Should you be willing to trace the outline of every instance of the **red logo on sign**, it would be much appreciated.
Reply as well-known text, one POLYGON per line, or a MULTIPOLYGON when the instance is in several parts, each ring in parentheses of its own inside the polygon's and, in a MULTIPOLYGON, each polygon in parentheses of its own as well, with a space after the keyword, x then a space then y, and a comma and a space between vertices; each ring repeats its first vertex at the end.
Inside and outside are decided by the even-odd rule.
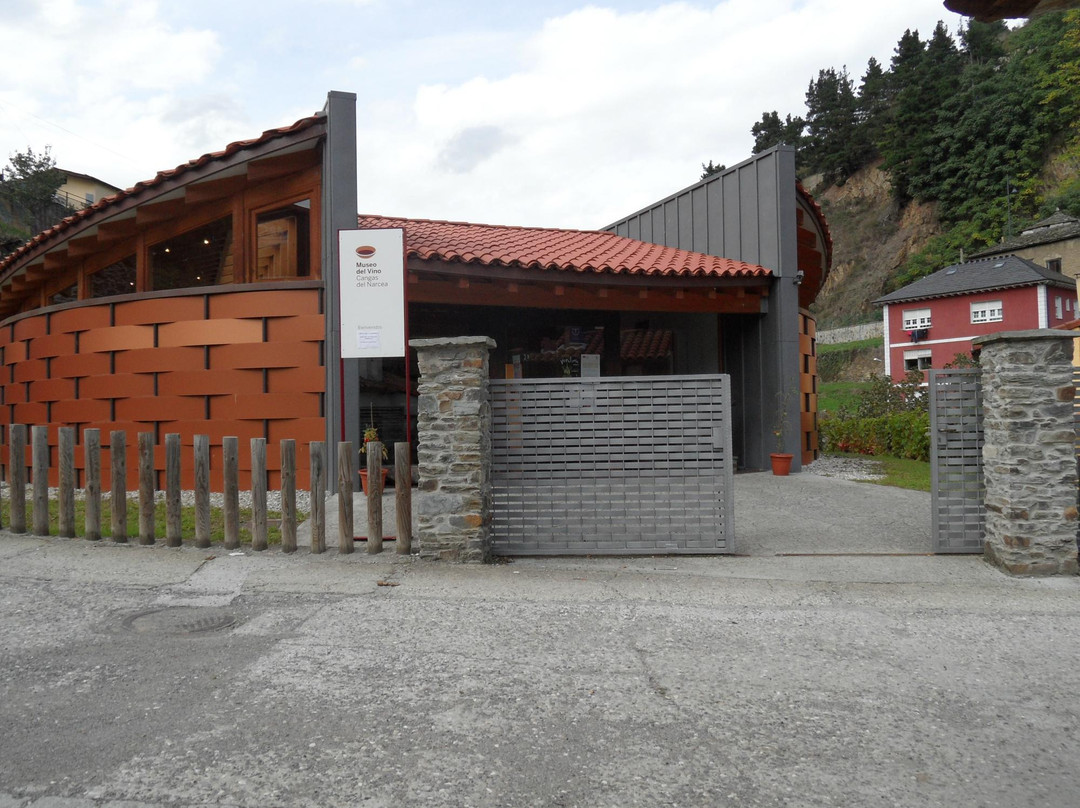
POLYGON ((376 248, 368 245, 364 245, 356 248, 355 253, 362 258, 370 258, 374 256, 376 252, 376 248))

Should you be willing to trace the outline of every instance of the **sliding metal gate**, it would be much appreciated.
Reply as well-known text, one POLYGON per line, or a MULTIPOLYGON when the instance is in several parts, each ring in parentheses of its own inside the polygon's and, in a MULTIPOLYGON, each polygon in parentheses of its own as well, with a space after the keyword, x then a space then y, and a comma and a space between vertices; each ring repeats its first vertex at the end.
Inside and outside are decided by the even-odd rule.
POLYGON ((492 419, 493 551, 501 555, 616 555, 666 553, 733 553, 733 470, 729 376, 582 378, 491 381, 492 419))
POLYGON ((931 370, 928 375, 931 445, 931 501, 933 548, 935 553, 978 553, 983 551, 985 511, 985 492, 982 456, 983 436, 980 373, 979 369, 957 369, 953 370, 931 370))

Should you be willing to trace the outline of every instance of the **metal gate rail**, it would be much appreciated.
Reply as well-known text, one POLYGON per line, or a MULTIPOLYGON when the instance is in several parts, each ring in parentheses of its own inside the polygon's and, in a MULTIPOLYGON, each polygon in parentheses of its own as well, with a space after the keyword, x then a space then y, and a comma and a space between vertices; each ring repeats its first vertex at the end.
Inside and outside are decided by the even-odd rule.
POLYGON ((733 553, 733 461, 731 449, 730 385, 728 376, 584 378, 492 381, 492 417, 493 551, 500 555, 700 553, 733 553))
POLYGON ((929 370, 928 381, 931 441, 931 503, 933 548, 935 553, 980 553, 983 549, 985 513, 985 492, 982 455, 983 437, 983 417, 980 373, 977 369, 929 370))

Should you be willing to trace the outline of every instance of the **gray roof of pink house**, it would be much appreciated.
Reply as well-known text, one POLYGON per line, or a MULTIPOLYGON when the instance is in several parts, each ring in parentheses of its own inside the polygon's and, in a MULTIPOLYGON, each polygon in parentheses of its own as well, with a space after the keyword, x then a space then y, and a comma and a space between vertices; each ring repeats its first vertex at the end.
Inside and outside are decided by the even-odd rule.
POLYGON ((966 294, 976 292, 1030 285, 1045 284, 1075 289, 1076 283, 1073 279, 1028 260, 1012 255, 974 260, 946 267, 873 301, 874 305, 883 305, 902 302, 966 294))

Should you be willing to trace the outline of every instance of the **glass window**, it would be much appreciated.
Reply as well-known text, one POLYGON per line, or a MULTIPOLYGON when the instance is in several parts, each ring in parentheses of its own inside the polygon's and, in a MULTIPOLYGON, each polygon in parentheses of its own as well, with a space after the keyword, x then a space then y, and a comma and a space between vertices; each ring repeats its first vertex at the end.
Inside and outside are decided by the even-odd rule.
POLYGON ((988 301, 972 302, 970 305, 970 322, 973 324, 981 323, 998 322, 1002 321, 1003 314, 1002 301, 998 300, 996 301, 988 301))
POLYGON ((917 350, 913 351, 904 351, 904 361, 905 371, 918 370, 926 370, 931 368, 931 350, 917 350))
POLYGON ((90 298, 98 298, 130 293, 136 291, 136 256, 131 255, 105 268, 90 275, 90 298))
POLYGON ((279 209, 258 215, 256 221, 256 231, 257 243, 254 280, 269 280, 310 276, 310 248, 309 244, 310 200, 304 200, 279 209))
POLYGON ((926 329, 931 327, 931 316, 930 309, 907 310, 903 312, 903 329, 907 330, 926 329))
POLYGON ((78 300, 78 285, 76 283, 51 295, 49 299, 49 305, 57 305, 78 300))
POLYGON ((231 218, 226 217, 199 228, 151 246, 149 253, 150 284, 153 291, 212 285, 228 281, 232 273, 232 235, 231 218))
POLYGON ((1046 263, 1047 269, 1060 273, 1061 272, 1062 262, 1060 258, 1054 259, 1048 259, 1046 263))
POLYGON ((1056 319, 1063 319, 1063 304, 1061 296, 1055 296, 1055 315, 1056 319))

